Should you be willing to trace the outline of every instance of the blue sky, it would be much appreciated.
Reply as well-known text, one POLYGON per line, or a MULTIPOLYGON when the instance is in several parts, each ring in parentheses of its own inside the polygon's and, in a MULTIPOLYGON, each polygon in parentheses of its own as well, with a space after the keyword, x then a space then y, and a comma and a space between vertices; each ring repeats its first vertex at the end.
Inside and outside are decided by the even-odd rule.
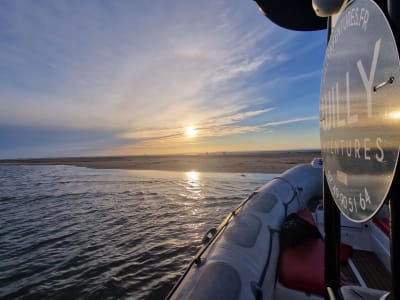
POLYGON ((125 155, 227 151, 268 150, 319 148, 319 91, 326 33, 324 31, 303 33, 281 29, 267 20, 251 0, 229 0, 79 1, 22 1, 3 0, 0 4, 0 158, 105 155, 125 155), (188 127, 195 130, 196 136, 187 136, 188 127))

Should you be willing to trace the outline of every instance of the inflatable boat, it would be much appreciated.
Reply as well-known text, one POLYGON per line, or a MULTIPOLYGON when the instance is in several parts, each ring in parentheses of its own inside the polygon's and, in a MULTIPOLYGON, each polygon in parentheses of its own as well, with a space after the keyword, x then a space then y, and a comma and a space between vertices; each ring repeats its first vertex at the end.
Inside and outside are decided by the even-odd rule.
POLYGON ((313 165, 300 165, 284 173, 256 191, 236 208, 216 230, 212 230, 207 233, 204 240, 206 244, 199 252, 182 278, 173 291, 172 299, 251 299, 260 295, 273 294, 279 254, 279 230, 284 219, 288 214, 304 209, 309 200, 322 197, 322 170, 319 162, 313 165))
POLYGON ((326 28, 328 41, 321 83, 320 112, 321 159, 316 159, 310 164, 299 165, 287 171, 253 193, 228 215, 218 228, 208 231, 203 240, 203 246, 169 294, 166 299, 400 299, 400 170, 398 163, 400 144, 400 66, 398 47, 400 40, 400 1, 391 0, 255 0, 260 8, 271 21, 280 26, 292 30, 308 31, 326 28))
MULTIPOLYGON (((209 230, 202 239, 204 244, 166 299, 322 299, 325 293, 324 266, 325 247, 323 239, 310 235, 282 250, 282 234, 286 219, 295 214, 324 233, 324 221, 322 183, 322 159, 317 158, 309 164, 298 165, 272 180, 254 192, 227 216, 218 228, 209 230)), ((387 206, 373 220, 365 224, 360 224, 347 220, 343 216, 341 225, 342 243, 340 247, 341 283, 346 289, 353 288, 352 293, 375 295, 379 297, 366 299, 378 299, 387 294, 391 287, 390 276, 390 257, 388 215, 387 206)), ((303 234, 298 230, 294 229, 294 234, 303 234)), ((289 238, 299 240, 295 235, 289 238)))

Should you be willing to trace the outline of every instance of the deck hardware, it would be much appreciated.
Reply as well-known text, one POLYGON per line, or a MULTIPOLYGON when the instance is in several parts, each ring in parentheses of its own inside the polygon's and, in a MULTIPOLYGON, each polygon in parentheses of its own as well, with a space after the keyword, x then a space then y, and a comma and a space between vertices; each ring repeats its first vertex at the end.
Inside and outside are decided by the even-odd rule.
POLYGON ((274 180, 280 180, 288 184, 291 188, 293 192, 293 196, 292 197, 289 201, 290 202, 284 203, 285 207, 285 216, 287 211, 287 206, 293 201, 296 199, 297 196, 298 201, 300 201, 298 195, 299 191, 297 187, 293 186, 291 182, 284 178, 279 176, 278 176, 273 179, 274 180))
POLYGON ((377 92, 379 88, 380 89, 387 85, 387 84, 391 84, 393 83, 395 78, 393 77, 395 76, 392 76, 386 81, 378 84, 373 87, 373 91, 376 92, 377 92))
POLYGON ((262 289, 259 285, 259 284, 253 281, 251 281, 251 288, 253 293, 255 297, 255 299, 262 299, 262 289))
POLYGON ((312 2, 312 6, 316 15, 320 17, 328 17, 339 12, 343 5, 346 1, 342 0, 313 0, 312 2))
POLYGON ((201 257, 200 256, 198 257, 194 260, 194 265, 195 263, 197 267, 198 266, 200 265, 202 261, 201 262, 201 257))
POLYGON ((326 289, 327 289, 328 299, 332 300, 336 300, 335 294, 331 287, 328 286, 326 289))
POLYGON ((204 236, 202 240, 202 244, 204 245, 208 243, 215 234, 216 234, 217 230, 216 228, 212 228, 207 231, 207 232, 204 236))
POLYGON ((270 226, 268 226, 269 231, 272 233, 279 233, 280 231, 280 229, 277 229, 270 226))

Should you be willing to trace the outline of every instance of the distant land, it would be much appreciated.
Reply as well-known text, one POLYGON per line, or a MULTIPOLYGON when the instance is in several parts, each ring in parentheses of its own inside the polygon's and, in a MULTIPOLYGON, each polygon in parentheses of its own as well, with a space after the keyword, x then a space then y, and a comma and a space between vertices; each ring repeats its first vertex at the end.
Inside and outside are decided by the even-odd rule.
POLYGON ((18 159, 6 159, 0 160, 0 165, 70 165, 82 167, 101 169, 120 169, 143 170, 159 170, 174 171, 223 172, 246 173, 281 173, 299 163, 310 163, 313 158, 322 156, 320 150, 301 150, 297 151, 269 151, 247 152, 226 152, 190 155, 159 155, 104 157, 78 157, 56 158, 18 159))

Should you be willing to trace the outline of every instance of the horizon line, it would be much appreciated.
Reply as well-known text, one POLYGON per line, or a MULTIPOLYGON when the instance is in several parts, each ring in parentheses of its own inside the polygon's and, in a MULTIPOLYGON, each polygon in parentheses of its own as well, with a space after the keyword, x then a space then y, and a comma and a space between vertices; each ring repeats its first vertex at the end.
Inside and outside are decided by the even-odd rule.
POLYGON ((299 148, 297 149, 292 149, 270 150, 260 150, 238 151, 216 151, 200 152, 178 153, 170 154, 172 153, 164 154, 143 154, 121 155, 96 155, 86 156, 88 155, 80 156, 76 156, 72 155, 68 156, 58 156, 36 157, 31 157, 9 158, 0 158, 0 162, 8 161, 23 160, 39 160, 48 159, 52 160, 59 159, 71 159, 78 158, 76 159, 89 158, 113 158, 136 157, 152 157, 175 156, 204 156, 211 155, 209 156, 232 155, 271 154, 275 153, 290 152, 320 152, 322 148, 299 148))

